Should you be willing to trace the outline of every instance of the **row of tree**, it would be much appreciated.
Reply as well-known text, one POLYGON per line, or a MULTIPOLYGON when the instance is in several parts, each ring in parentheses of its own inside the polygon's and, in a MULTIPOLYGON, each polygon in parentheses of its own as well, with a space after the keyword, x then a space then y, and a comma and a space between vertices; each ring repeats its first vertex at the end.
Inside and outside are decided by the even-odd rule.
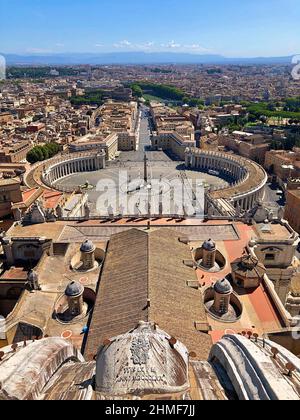
POLYGON ((186 96, 184 92, 177 88, 172 86, 165 85, 146 82, 139 82, 131 85, 131 88, 135 96, 140 97, 145 93, 154 96, 158 97, 165 100, 171 100, 180 101, 186 96))
POLYGON ((289 133, 286 138, 278 140, 273 140, 271 143, 271 149, 276 150, 287 150, 287 151, 291 150, 295 147, 300 147, 300 134, 298 133, 289 133))
POLYGON ((199 98, 195 98, 188 96, 181 90, 175 87, 166 85, 157 84, 146 82, 138 82, 140 83, 135 83, 130 86, 132 90, 135 97, 140 98, 145 94, 146 94, 160 98, 163 100, 172 100, 181 102, 182 104, 186 104, 192 107, 198 107, 200 108, 204 106, 204 101, 199 98))
MULTIPOLYGON (((18 67, 12 66, 7 68, 8 78, 11 79, 20 79, 24 78, 33 79, 47 78, 56 77, 50 75, 50 71, 54 68, 48 66, 42 67, 38 66, 34 67, 18 67)), ((75 76, 80 74, 80 71, 75 69, 71 67, 59 67, 58 70, 60 76, 75 76)))
POLYGON ((99 89, 89 91, 84 94, 86 95, 78 96, 72 96, 70 99, 72 105, 74 106, 91 105, 95 105, 100 106, 104 103, 103 96, 103 91, 99 89))
POLYGON ((267 102, 255 103, 247 103, 247 109, 250 115, 254 118, 259 119, 263 116, 269 118, 280 118, 285 119, 300 120, 300 107, 298 104, 300 100, 296 99, 288 99, 282 103, 267 102))
POLYGON ((32 164, 33 164, 37 162, 46 160, 56 155, 61 149, 60 145, 56 143, 50 143, 43 146, 35 146, 32 150, 28 152, 27 157, 27 161, 32 164))

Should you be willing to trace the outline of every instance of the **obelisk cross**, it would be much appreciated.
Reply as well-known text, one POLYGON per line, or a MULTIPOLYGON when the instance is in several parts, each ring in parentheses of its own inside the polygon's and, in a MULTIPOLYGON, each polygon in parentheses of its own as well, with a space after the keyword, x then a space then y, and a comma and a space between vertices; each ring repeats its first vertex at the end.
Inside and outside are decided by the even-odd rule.
POLYGON ((147 164, 148 160, 146 154, 144 156, 144 180, 147 185, 148 179, 148 168, 147 164))

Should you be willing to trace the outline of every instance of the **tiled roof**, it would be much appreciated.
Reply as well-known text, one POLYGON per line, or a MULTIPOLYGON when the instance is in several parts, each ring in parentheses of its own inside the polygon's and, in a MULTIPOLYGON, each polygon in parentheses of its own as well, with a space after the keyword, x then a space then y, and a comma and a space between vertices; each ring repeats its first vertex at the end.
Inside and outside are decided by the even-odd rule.
POLYGON ((211 344, 211 339, 207 334, 198 332, 195 327, 195 322, 206 323, 207 319, 200 291, 187 287, 187 281, 195 281, 195 272, 183 264, 184 260, 190 258, 190 251, 188 246, 179 242, 177 232, 165 229, 148 232, 133 229, 112 236, 108 248, 97 297, 85 351, 86 358, 96 353, 99 347, 105 339, 114 337, 123 334, 136 327, 139 321, 151 321, 157 323, 159 327, 185 344, 190 351, 196 353, 198 358, 207 358, 211 344))

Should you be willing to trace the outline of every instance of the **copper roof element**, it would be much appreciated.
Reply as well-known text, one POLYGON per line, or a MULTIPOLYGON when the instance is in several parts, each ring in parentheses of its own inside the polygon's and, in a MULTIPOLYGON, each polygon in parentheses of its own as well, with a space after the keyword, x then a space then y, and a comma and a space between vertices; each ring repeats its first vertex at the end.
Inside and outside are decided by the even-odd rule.
POLYGON ((211 344, 211 337, 207 334, 198 332, 195 327, 196 322, 207 323, 207 318, 202 299, 201 291, 187 286, 187 281, 196 281, 195 271, 184 265, 182 261, 190 258, 190 251, 188 246, 178 241, 178 233, 170 229, 164 229, 148 232, 132 229, 112 236, 108 246, 106 258, 104 265, 85 350, 85 354, 96 354, 100 344, 109 337, 115 337, 134 329, 140 321, 157 323, 159 327, 185 344, 189 351, 194 351, 200 357, 207 358, 211 344), (152 306, 147 305, 150 299, 152 306))
POLYGON ((203 248, 204 249, 208 251, 212 251, 216 249, 216 245, 214 241, 212 239, 208 239, 210 240, 205 241, 202 246, 203 248))
POLYGON ((84 253, 87 253, 95 251, 95 246, 92 241, 88 240, 84 241, 86 242, 83 242, 80 248, 80 251, 84 253))
POLYGON ((83 293, 84 289, 84 288, 80 283, 73 281, 70 283, 69 283, 65 291, 65 295, 69 297, 74 297, 79 296, 83 293))
POLYGON ((214 289, 217 293, 222 294, 228 294, 233 292, 233 291, 232 287, 229 281, 225 278, 220 280, 214 285, 214 289))

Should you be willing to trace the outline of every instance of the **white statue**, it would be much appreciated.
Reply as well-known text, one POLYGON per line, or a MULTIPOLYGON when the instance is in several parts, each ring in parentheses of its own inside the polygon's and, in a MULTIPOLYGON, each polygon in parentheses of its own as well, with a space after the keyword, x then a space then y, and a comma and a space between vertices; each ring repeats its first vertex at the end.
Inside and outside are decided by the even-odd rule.
POLYGON ((90 207, 88 202, 86 202, 84 206, 84 218, 87 220, 91 219, 90 218, 90 207))

